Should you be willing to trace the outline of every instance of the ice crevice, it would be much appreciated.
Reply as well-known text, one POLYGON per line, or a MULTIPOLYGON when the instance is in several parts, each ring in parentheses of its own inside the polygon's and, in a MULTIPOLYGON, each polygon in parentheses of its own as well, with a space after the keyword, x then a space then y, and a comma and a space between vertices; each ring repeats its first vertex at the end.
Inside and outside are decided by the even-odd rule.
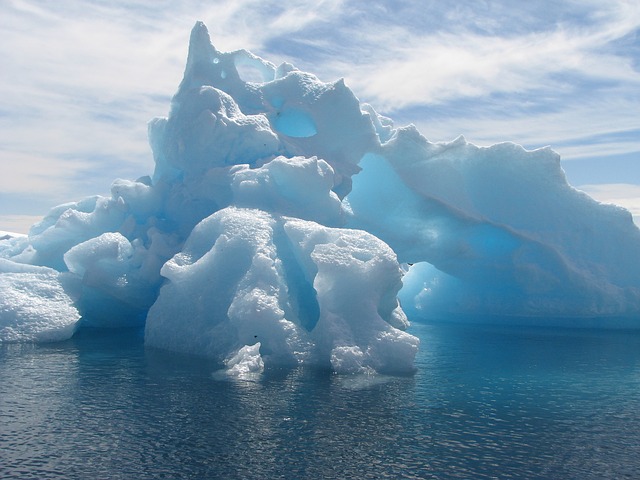
POLYGON ((312 271, 308 273, 304 271, 295 255, 296 251, 285 231, 283 224, 279 222, 274 232, 274 243, 276 247, 278 258, 281 260, 284 274, 288 288, 289 303, 292 317, 298 319, 299 323, 307 332, 311 332, 318 323, 320 316, 320 309, 317 297, 317 293, 313 286, 313 278, 316 272, 312 271))

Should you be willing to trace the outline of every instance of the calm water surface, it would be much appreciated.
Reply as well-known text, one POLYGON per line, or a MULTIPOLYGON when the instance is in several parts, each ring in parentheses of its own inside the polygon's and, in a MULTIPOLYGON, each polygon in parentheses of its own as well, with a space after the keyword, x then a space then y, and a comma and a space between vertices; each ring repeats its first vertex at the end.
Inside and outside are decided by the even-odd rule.
POLYGON ((414 324, 411 331, 422 339, 415 375, 403 377, 343 377, 306 369, 271 372, 254 381, 220 381, 213 374, 215 366, 199 360, 144 349, 140 332, 85 333, 67 342, 48 345, 7 345, 0 347, 0 478, 136 479, 407 478, 550 478, 567 479, 637 478, 640 473, 640 332, 623 332, 424 325, 414 324))

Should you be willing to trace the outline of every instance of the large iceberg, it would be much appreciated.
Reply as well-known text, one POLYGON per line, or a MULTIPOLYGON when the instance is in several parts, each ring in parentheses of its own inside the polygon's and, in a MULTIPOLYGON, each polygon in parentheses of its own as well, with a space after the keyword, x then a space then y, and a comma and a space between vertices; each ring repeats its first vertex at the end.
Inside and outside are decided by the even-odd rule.
POLYGON ((632 318, 640 313, 640 232, 625 209, 598 203, 567 184, 557 155, 549 149, 527 151, 511 142, 480 149, 460 138, 448 143, 430 143, 412 126, 396 128, 391 121, 360 102, 342 80, 327 84, 287 63, 276 66, 246 51, 220 52, 212 46, 206 27, 198 22, 192 30, 185 75, 172 101, 169 116, 149 122, 149 137, 156 171, 135 181, 116 179, 108 197, 96 196, 56 207, 24 237, 0 239, 0 341, 68 339, 78 327, 144 326, 146 345, 210 357, 226 364, 230 374, 253 374, 270 365, 319 365, 342 373, 411 371, 419 341, 405 331, 408 323, 405 311, 413 318, 459 319, 464 317, 570 321, 574 318, 632 318), (263 81, 246 81, 240 73, 250 69, 263 81))

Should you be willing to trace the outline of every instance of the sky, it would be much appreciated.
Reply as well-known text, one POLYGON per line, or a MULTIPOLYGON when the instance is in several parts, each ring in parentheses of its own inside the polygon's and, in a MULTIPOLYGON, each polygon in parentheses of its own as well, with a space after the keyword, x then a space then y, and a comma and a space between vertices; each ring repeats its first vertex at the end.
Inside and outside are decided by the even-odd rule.
POLYGON ((430 142, 450 141, 462 133, 468 141, 483 146, 509 140, 530 149, 550 146, 559 153, 569 183, 597 199, 627 207, 640 223, 640 3, 636 0, 441 1, 435 0, 219 0, 102 0, 2 0, 0 8, 0 230, 24 233, 54 206, 91 195, 107 195, 115 178, 133 179, 153 173, 153 159, 147 141, 147 121, 165 115, 184 72, 190 31, 197 20, 205 21, 216 49, 228 51, 244 48, 275 64, 286 61, 329 82, 342 77, 358 98, 401 126, 413 123, 430 142))

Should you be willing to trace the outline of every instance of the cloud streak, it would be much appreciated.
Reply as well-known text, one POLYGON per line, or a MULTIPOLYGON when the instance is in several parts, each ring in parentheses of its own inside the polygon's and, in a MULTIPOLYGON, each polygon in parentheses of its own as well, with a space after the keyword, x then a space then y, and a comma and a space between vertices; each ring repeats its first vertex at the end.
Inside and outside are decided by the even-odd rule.
POLYGON ((465 24, 454 24, 449 31, 427 32, 416 34, 399 25, 366 31, 352 53, 328 63, 326 68, 335 72, 345 72, 350 84, 358 94, 381 109, 391 113, 419 105, 438 106, 462 99, 486 99, 501 95, 500 99, 508 104, 504 116, 518 111, 509 111, 510 103, 528 104, 530 110, 536 106, 548 112, 564 108, 562 103, 599 94, 633 101, 633 108, 638 106, 637 90, 640 85, 640 73, 633 65, 635 60, 622 48, 616 48, 613 44, 640 29, 640 7, 628 2, 612 2, 591 13, 602 20, 595 24, 545 24, 544 29, 509 33, 507 24, 500 35, 493 32, 480 32, 465 24), (376 51, 365 63, 357 63, 356 59, 365 55, 364 51, 376 51))

